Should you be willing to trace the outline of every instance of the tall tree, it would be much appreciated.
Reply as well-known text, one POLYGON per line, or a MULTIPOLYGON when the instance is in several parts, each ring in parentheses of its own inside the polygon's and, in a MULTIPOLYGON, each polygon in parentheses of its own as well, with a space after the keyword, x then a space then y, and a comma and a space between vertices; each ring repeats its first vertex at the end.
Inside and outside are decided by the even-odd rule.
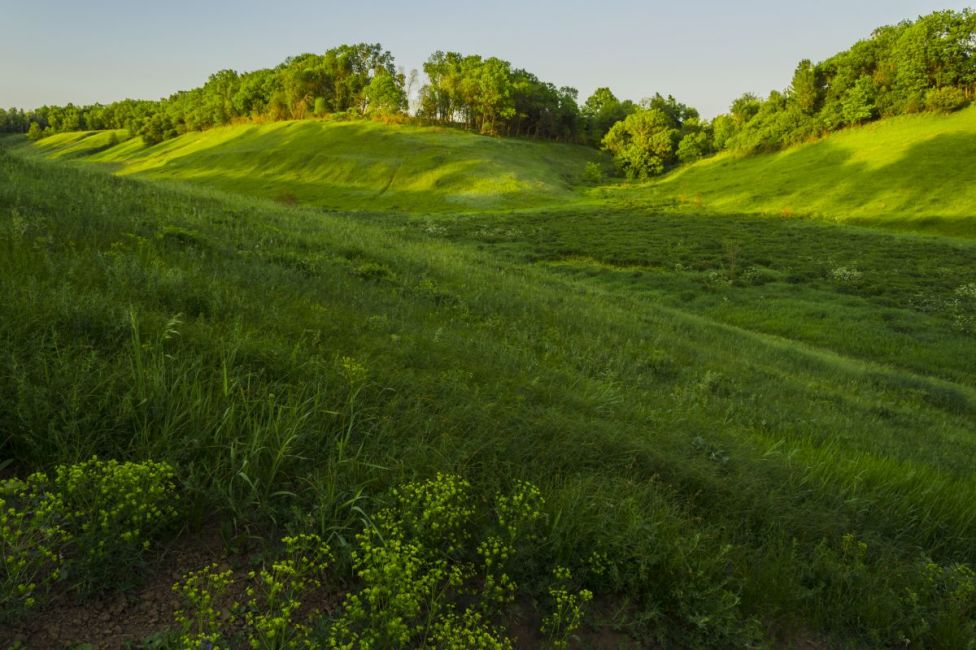
POLYGON ((681 137, 679 126, 671 115, 658 108, 640 108, 612 127, 603 140, 603 147, 612 154, 618 167, 628 178, 639 179, 660 174, 677 161, 676 149, 681 137))

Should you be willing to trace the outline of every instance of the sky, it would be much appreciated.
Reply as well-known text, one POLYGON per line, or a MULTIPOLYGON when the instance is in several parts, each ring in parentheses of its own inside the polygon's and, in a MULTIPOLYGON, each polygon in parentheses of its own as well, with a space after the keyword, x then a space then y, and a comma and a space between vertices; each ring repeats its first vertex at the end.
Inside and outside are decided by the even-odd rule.
POLYGON ((640 99, 659 92, 698 108, 706 118, 726 111, 732 100, 747 91, 763 95, 787 87, 799 59, 821 60, 870 35, 874 28, 942 9, 961 9, 974 3, 949 0, 705 0, 691 1, 577 0, 413 1, 171 0, 164 2, 98 0, 62 2, 0 0, 0 106, 32 108, 45 104, 111 102, 125 97, 155 99, 203 84, 211 73, 228 68, 243 71, 275 66, 290 55, 324 51, 340 43, 380 42, 406 70, 419 68, 435 49, 499 57, 559 86, 577 87, 581 102, 598 87, 607 86, 620 98, 640 99))

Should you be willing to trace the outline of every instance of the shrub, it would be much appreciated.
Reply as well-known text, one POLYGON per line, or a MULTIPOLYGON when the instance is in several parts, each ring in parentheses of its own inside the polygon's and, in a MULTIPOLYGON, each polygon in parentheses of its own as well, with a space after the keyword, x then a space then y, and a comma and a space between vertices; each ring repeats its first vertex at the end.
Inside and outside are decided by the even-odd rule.
POLYGON ((46 489, 46 476, 36 473, 25 482, 13 480, 4 482, 0 490, 0 581, 0 621, 15 619, 34 606, 62 576, 64 559, 63 550, 71 537, 61 524, 64 507, 60 498, 46 489))
POLYGON ((840 266, 830 270, 830 277, 839 284, 844 285, 853 285, 858 283, 863 276, 862 272, 852 266, 840 266))
POLYGON ((36 142, 44 137, 44 133, 40 126, 37 122, 31 122, 30 126, 27 132, 27 136, 29 140, 36 142))
POLYGON ((82 594, 117 582, 137 565, 160 529, 176 517, 173 468, 161 463, 122 463, 94 458, 80 464, 56 467, 53 478, 43 473, 34 473, 26 481, 10 480, 0 484, 0 618, 11 618, 34 606, 47 595, 55 584, 63 582, 82 594))
POLYGON ((582 179, 584 183, 595 185, 602 183, 604 179, 604 174, 603 167, 598 163, 592 161, 585 164, 582 175, 582 179))
POLYGON ((968 101, 964 91, 955 87, 943 87, 945 88, 930 89, 925 96, 925 106, 928 111, 946 113, 950 113, 958 110, 967 105, 968 101))
POLYGON ((322 574, 332 558, 331 550, 314 534, 284 539, 284 558, 248 575, 245 583, 232 590, 233 575, 213 565, 188 575, 174 586, 184 605, 177 613, 180 647, 239 647, 269 648, 328 647, 337 649, 426 647, 451 649, 472 648, 511 649, 501 624, 519 594, 516 579, 535 573, 541 586, 533 595, 542 596, 547 586, 551 603, 543 628, 555 647, 562 647, 582 622, 583 608, 593 595, 589 591, 571 589, 569 569, 536 570, 531 560, 540 543, 544 501, 536 485, 518 481, 510 492, 497 494, 492 503, 475 501, 468 482, 456 476, 439 474, 431 480, 407 483, 391 491, 391 505, 372 515, 371 524, 357 536, 351 557, 357 585, 345 595, 340 612, 329 620, 308 609, 308 596, 322 587, 322 574), (242 590, 245 595, 244 603, 229 603, 229 594, 242 590))
POLYGON ((222 607, 224 597, 233 581, 233 572, 229 570, 221 571, 215 563, 196 571, 184 575, 181 581, 173 585, 173 591, 180 597, 181 605, 175 612, 176 623, 181 628, 177 638, 178 646, 184 648, 218 647, 226 625, 233 623, 232 614, 222 607))
POLYGON ((64 503, 66 527, 72 535, 74 552, 71 560, 78 582, 88 581, 93 586, 104 584, 131 570, 151 544, 151 540, 161 528, 176 518, 174 471, 169 465, 149 461, 141 463, 104 461, 94 458, 80 464, 57 467, 51 487, 64 503))
POLYGON ((177 648, 192 648, 248 647, 269 650, 315 647, 311 641, 312 630, 310 622, 319 612, 307 608, 309 595, 322 587, 322 579, 333 558, 330 548, 316 535, 305 534, 282 538, 283 550, 281 557, 257 571, 249 571, 240 586, 245 597, 243 602, 227 602, 236 582, 232 570, 222 570, 215 564, 185 575, 172 589, 180 597, 181 607, 175 612, 175 620, 180 629, 176 639, 177 648))

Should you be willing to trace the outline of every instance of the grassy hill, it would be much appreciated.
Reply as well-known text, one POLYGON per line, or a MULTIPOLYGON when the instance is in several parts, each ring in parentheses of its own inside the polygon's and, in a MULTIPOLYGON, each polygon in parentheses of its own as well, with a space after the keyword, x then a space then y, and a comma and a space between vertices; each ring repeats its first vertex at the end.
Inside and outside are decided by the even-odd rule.
MULTIPOLYGON (((272 540, 278 531, 313 531, 334 542, 341 590, 363 584, 350 567, 356 535, 403 483, 452 472, 470 481, 478 505, 523 479, 537 484, 545 501, 537 555, 512 567, 521 598, 515 612, 493 620, 537 625, 549 606, 551 565, 566 565, 595 598, 586 621, 610 647, 729 647, 892 647, 910 641, 920 647, 965 648, 975 637, 976 580, 964 565, 976 565, 976 485, 970 460, 976 451, 976 244, 808 221, 680 214, 579 204, 521 213, 332 216, 271 201, 110 176, 105 168, 46 160, 16 144, 0 147, 0 346, 0 427, 8 470, 23 473, 92 457, 166 461, 174 468, 183 498, 185 539, 171 539, 176 556, 210 527, 220 527, 229 539, 272 540)), ((117 162, 134 174, 140 160, 161 165, 139 173, 255 192, 248 182, 262 154, 300 161, 299 154, 257 148, 263 136, 280 143, 291 130, 336 134, 359 128, 378 138, 435 132, 365 125, 297 125, 230 128, 181 140, 148 150, 131 141, 112 147, 109 134, 44 141, 47 153, 117 162), (196 141, 211 142, 212 170, 195 178, 177 165, 193 160, 196 141), (166 176, 165 151, 178 172, 166 176), (235 140, 252 148, 232 155, 235 140)), ((448 133, 473 147, 536 147, 448 133)), ((61 611, 56 600, 34 617, 40 630, 61 611)), ((190 556, 197 563, 221 558, 219 549, 190 556)), ((147 629, 161 630, 171 618, 165 613, 147 629)), ((433 192, 430 203, 444 208, 448 197, 433 192)))
POLYGON ((615 195, 628 200, 649 200, 653 202, 677 202, 696 212, 762 214, 776 216, 809 216, 838 221, 976 237, 976 108, 946 116, 930 114, 903 116, 836 133, 827 138, 773 154, 742 158, 727 153, 700 162, 652 183, 622 189, 615 195))
POLYGON ((588 161, 608 162, 604 155, 588 147, 487 137, 456 130, 361 122, 343 123, 312 121, 233 126, 187 134, 148 148, 137 138, 114 145, 112 132, 80 132, 60 134, 42 140, 32 149, 52 158, 75 158, 112 165, 117 174, 194 183, 278 202, 344 210, 417 212, 422 213, 481 212, 575 204, 644 205, 696 214, 748 214, 783 217, 810 217, 831 221, 976 238, 976 110, 970 109, 951 115, 908 115, 833 134, 827 138, 773 154, 743 157, 725 153, 679 170, 659 180, 640 184, 620 183, 592 189, 581 184, 582 170, 588 161))
POLYGON ((148 148, 137 137, 112 147, 110 132, 64 133, 39 141, 38 148, 52 157, 83 157, 94 162, 113 163, 120 174, 201 183, 228 191, 281 201, 345 210, 469 211, 548 205, 573 199, 578 194, 574 188, 587 161, 602 159, 596 150, 579 146, 487 137, 451 129, 393 125, 363 121, 342 123, 305 120, 258 125, 238 125, 187 134, 148 148))

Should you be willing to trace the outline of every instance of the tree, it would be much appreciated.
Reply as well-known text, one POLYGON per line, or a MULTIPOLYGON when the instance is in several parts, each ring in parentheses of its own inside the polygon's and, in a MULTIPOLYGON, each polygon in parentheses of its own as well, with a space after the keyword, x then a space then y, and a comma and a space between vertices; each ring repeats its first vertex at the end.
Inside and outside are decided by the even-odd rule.
POLYGON ((656 108, 643 108, 635 111, 612 127, 603 140, 603 147, 612 154, 618 167, 628 178, 637 179, 660 174, 677 161, 676 148, 681 137, 681 132, 670 114, 656 108))
POLYGON ((591 142, 599 143, 614 124, 625 119, 637 107, 629 100, 622 102, 606 87, 600 87, 586 100, 580 112, 587 123, 586 131, 591 142))
POLYGON ((798 65, 795 71, 788 95, 800 111, 810 115, 815 114, 820 108, 823 99, 824 85, 822 73, 815 67, 809 59, 804 59, 798 65))
POLYGON ((736 134, 736 123, 732 116, 728 114, 722 114, 717 116, 712 120, 711 125, 713 136, 713 146, 715 150, 720 151, 725 149, 729 141, 736 134))
POLYGON ((438 51, 433 54, 423 66, 430 82, 421 89, 417 116, 434 121, 461 124, 467 128, 487 134, 523 135, 560 140, 578 140, 580 133, 580 111, 577 102, 578 93, 574 88, 556 86, 542 81, 526 70, 512 68, 510 62, 494 57, 484 59, 480 56, 438 51))
POLYGON ((758 114, 762 104, 761 100, 755 95, 751 93, 746 93, 734 100, 730 108, 730 113, 737 127, 741 127, 747 123, 758 114))
POLYGON ((875 102, 877 91, 872 78, 862 75, 848 91, 841 103, 844 120, 847 125, 858 125, 873 118, 875 114, 875 102))
POLYGON ((43 132, 40 126, 37 122, 31 122, 29 128, 27 132, 27 137, 32 141, 36 141, 40 140, 43 136, 43 132))
POLYGON ((709 143, 707 135, 703 132, 699 132, 684 136, 679 143, 676 155, 681 162, 686 164, 694 162, 701 159, 708 154, 709 143))
POLYGON ((177 133, 168 115, 162 112, 157 112, 150 117, 144 124, 139 132, 145 144, 149 146, 161 143, 164 140, 176 137, 177 133))
POLYGON ((384 70, 374 75, 365 91, 366 105, 366 112, 370 114, 396 114, 401 112, 406 108, 407 98, 402 82, 402 75, 397 75, 400 77, 399 81, 384 70))

